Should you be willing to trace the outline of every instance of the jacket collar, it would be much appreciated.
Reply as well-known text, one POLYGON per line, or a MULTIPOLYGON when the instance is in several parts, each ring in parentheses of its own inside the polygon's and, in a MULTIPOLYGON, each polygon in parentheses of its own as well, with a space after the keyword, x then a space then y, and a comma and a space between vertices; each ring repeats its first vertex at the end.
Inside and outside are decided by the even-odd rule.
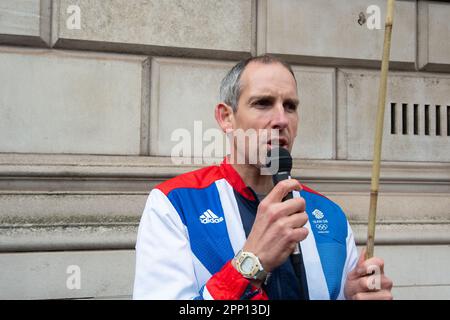
POLYGON ((247 199, 252 201, 256 200, 254 193, 244 182, 239 174, 233 167, 229 162, 228 158, 226 156, 220 165, 221 173, 231 186, 240 194, 247 199))

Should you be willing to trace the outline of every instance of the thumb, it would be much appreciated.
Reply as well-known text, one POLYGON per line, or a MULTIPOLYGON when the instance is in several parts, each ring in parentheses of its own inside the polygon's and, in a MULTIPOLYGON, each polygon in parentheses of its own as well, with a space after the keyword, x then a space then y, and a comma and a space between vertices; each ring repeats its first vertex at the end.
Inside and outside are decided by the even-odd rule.
POLYGON ((365 275, 366 273, 366 268, 364 264, 366 257, 367 251, 365 247, 361 250, 358 260, 357 264, 354 270, 355 272, 355 276, 357 277, 361 277, 365 275))
POLYGON ((363 247, 360 253, 360 255, 357 263, 357 267, 362 267, 364 262, 366 259, 367 251, 366 247, 363 247))
POLYGON ((366 248, 363 248, 360 253, 357 263, 353 270, 350 272, 348 276, 349 280, 354 280, 359 278, 365 274, 365 269, 364 265, 366 254, 366 248))

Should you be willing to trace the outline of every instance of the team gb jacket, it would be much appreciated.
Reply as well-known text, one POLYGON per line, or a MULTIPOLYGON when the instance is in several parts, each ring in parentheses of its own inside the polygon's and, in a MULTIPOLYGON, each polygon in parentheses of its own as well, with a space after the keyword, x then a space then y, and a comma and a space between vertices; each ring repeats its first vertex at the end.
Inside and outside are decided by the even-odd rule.
MULTIPOLYGON (((133 299, 269 299, 265 290, 255 288, 235 270, 230 261, 243 246, 246 240, 246 234, 243 222, 243 211, 252 210, 255 215, 258 201, 253 191, 247 187, 233 167, 224 160, 220 165, 207 167, 175 177, 155 187, 150 193, 140 222, 136 246, 136 268, 133 299)), ((308 237, 300 243, 303 257, 310 299, 344 299, 344 284, 348 273, 357 265, 357 252, 353 235, 345 215, 339 206, 324 196, 303 185, 303 190, 294 192, 295 197, 301 196, 305 199, 307 212, 309 219, 305 227, 309 229, 308 237)))

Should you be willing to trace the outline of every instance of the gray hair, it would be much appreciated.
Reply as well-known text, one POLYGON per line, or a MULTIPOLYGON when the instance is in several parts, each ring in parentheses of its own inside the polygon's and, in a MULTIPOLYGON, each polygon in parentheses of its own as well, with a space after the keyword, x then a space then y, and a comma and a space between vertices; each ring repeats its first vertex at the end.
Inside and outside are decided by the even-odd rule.
POLYGON ((221 83, 220 90, 220 100, 228 105, 232 107, 233 111, 236 112, 237 111, 237 107, 241 92, 241 87, 240 80, 241 76, 244 71, 246 66, 251 62, 257 62, 265 64, 279 63, 285 67, 293 75, 295 82, 296 80, 294 73, 291 66, 286 62, 276 57, 267 54, 259 56, 253 57, 241 61, 234 66, 227 74, 223 79, 221 83))

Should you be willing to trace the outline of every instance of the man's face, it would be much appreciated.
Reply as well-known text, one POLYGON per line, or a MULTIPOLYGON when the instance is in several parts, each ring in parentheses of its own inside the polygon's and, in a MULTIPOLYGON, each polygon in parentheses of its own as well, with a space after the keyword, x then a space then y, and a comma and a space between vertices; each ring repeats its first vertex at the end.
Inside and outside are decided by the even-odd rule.
POLYGON ((233 130, 241 129, 243 130, 254 129, 259 131, 258 150, 250 147, 245 150, 236 150, 240 153, 245 153, 245 159, 248 160, 248 155, 257 152, 264 152, 273 145, 278 145, 291 151, 297 133, 298 119, 297 107, 299 102, 297 92, 297 88, 295 80, 290 72, 284 66, 279 63, 264 64, 257 62, 252 62, 248 64, 240 78, 241 90, 241 94, 238 102, 237 111, 234 113, 232 122, 233 130), (268 139, 261 138, 261 134, 265 129, 269 134, 268 139), (278 137, 269 133, 274 131, 278 132, 278 137))

